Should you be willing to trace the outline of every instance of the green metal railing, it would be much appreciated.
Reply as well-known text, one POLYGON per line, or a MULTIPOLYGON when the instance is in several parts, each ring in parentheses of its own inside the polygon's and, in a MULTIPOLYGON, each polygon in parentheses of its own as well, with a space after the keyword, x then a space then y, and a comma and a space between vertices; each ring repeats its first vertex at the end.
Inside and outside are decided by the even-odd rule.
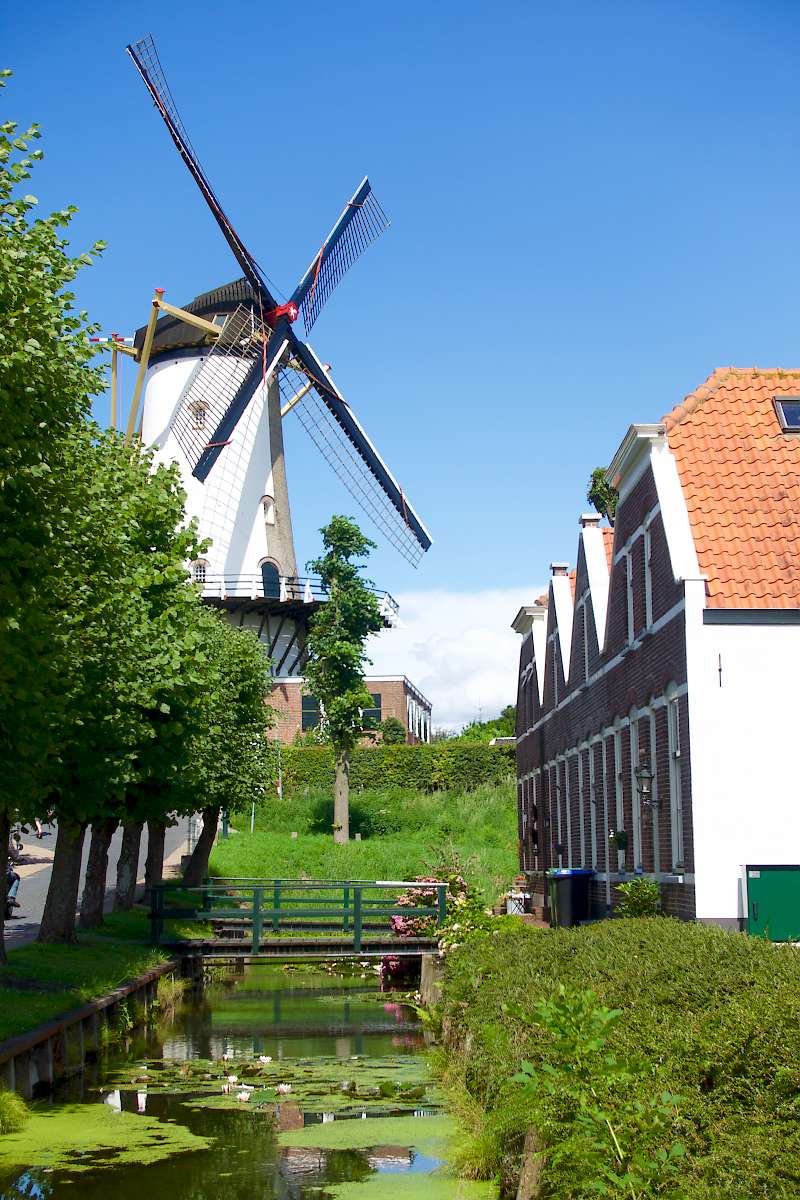
POLYGON ((375 927, 376 921, 388 921, 394 916, 432 918, 438 927, 446 920, 448 884, 444 883, 395 881, 279 879, 231 877, 209 879, 202 886, 189 888, 173 884, 161 884, 151 888, 151 935, 154 945, 163 941, 165 922, 174 919, 185 921, 238 921, 250 926, 252 951, 257 953, 266 927, 274 934, 319 928, 319 932, 329 932, 332 923, 346 933, 352 932, 354 953, 361 950, 365 924, 375 927), (436 893, 436 904, 398 904, 399 893, 412 891, 436 893))

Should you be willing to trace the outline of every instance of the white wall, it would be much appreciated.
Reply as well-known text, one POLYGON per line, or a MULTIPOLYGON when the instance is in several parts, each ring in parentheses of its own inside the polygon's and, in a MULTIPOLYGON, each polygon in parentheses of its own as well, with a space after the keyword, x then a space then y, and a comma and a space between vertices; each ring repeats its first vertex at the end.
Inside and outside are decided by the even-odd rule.
MULTIPOLYGON (((264 495, 273 495, 266 390, 260 387, 233 432, 230 445, 224 448, 204 483, 194 478, 172 431, 172 425, 183 390, 201 359, 200 355, 171 360, 160 360, 149 369, 146 378, 142 435, 144 445, 157 447, 157 462, 178 462, 187 496, 187 515, 198 519, 201 536, 211 538, 213 543, 206 557, 209 575, 240 576, 258 573, 260 561, 269 556, 267 533, 261 501, 264 495)), ((217 363, 217 369, 225 369, 225 363, 217 363)))
POLYGON ((797 695, 800 672, 800 625, 702 626, 702 603, 700 599, 687 623, 692 790, 697 918, 734 918, 741 915, 739 889, 740 865, 750 863, 794 864, 800 862, 800 773, 797 769, 797 752, 800 736, 797 695))

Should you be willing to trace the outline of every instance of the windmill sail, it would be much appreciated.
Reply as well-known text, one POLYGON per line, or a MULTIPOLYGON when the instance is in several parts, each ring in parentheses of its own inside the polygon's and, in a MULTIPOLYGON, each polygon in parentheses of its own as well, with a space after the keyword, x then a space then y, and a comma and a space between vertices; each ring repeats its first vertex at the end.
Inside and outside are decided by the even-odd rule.
POLYGON ((127 51, 139 72, 165 123, 174 143, 210 208, 214 217, 248 281, 262 297, 266 309, 273 309, 277 303, 271 293, 255 260, 236 233, 217 198, 193 148, 166 80, 152 36, 148 36, 126 47, 127 51))
POLYGON ((310 331, 327 299, 353 263, 363 252, 389 226, 389 221, 372 191, 368 178, 365 178, 349 201, 291 297, 291 301, 302 311, 306 333, 310 331))
POLYGON ((353 412, 310 347, 292 335, 288 363, 279 374, 282 399, 289 404, 302 392, 302 397, 292 408, 311 439, 356 501, 398 551, 414 566, 431 545, 431 538, 409 501, 353 412))

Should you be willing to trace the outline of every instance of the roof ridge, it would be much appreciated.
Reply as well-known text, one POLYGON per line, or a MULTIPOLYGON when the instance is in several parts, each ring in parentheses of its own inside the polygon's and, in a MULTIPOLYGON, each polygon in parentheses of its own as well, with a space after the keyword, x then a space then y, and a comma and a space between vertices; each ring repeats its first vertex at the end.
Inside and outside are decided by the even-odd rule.
POLYGON ((707 379, 661 419, 668 432, 689 417, 697 408, 718 391, 725 382, 732 377, 800 377, 800 369, 770 368, 760 368, 756 366, 746 368, 730 367, 715 368, 707 379))

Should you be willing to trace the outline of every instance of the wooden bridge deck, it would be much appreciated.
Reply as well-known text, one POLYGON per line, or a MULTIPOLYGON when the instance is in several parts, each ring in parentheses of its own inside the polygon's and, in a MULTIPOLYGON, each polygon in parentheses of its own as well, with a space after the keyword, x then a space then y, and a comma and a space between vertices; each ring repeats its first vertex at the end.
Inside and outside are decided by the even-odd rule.
POLYGON ((438 945, 435 938, 414 938, 402 939, 386 936, 378 938, 364 937, 358 950, 354 945, 352 937, 261 938, 258 950, 254 952, 250 938, 207 938, 160 943, 168 951, 201 956, 205 959, 248 961, 328 961, 339 960, 378 961, 387 956, 400 958, 419 957, 424 953, 437 953, 438 945))

